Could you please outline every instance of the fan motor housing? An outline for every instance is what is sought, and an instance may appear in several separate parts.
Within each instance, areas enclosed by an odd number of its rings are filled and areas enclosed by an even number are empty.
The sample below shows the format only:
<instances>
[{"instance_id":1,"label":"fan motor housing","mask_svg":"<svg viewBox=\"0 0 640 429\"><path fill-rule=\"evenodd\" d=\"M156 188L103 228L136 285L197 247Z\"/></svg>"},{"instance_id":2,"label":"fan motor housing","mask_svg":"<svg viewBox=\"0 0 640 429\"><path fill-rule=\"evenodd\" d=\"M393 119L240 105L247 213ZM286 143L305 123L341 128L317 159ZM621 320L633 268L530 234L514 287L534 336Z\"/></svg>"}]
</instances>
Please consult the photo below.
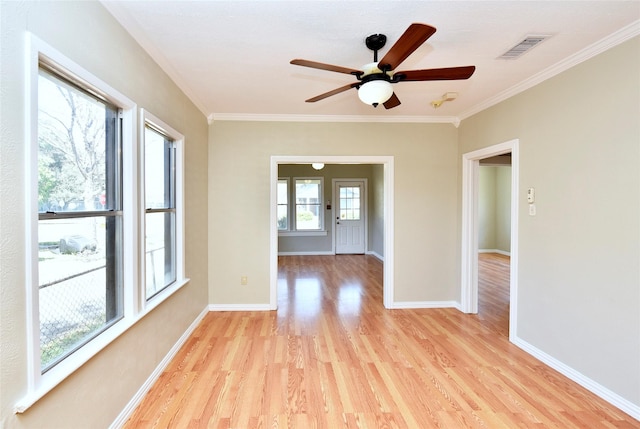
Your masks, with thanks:
<instances>
[{"instance_id":1,"label":"fan motor housing","mask_svg":"<svg viewBox=\"0 0 640 429\"><path fill-rule=\"evenodd\" d=\"M369 36L368 36L365 41L366 46L367 46L370 50L377 51L382 48L386 43L386 39L387 41L386 35L382 34L374 34Z\"/></svg>"}]
</instances>

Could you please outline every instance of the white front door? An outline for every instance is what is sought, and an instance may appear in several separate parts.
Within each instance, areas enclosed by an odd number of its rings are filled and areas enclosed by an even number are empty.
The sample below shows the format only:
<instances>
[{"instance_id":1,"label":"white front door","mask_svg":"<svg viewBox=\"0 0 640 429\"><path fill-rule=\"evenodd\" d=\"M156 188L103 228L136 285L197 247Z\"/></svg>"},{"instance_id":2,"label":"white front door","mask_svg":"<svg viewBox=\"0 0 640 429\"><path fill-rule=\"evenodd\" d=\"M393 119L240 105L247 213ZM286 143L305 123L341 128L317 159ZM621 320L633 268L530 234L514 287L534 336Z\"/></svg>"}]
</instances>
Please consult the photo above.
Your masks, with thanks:
<instances>
[{"instance_id":1,"label":"white front door","mask_svg":"<svg viewBox=\"0 0 640 429\"><path fill-rule=\"evenodd\" d=\"M334 183L334 199L336 203L336 209L334 212L336 248L336 254L361 254L365 253L365 220L366 216L365 191L364 181L348 181L336 180Z\"/></svg>"}]
</instances>

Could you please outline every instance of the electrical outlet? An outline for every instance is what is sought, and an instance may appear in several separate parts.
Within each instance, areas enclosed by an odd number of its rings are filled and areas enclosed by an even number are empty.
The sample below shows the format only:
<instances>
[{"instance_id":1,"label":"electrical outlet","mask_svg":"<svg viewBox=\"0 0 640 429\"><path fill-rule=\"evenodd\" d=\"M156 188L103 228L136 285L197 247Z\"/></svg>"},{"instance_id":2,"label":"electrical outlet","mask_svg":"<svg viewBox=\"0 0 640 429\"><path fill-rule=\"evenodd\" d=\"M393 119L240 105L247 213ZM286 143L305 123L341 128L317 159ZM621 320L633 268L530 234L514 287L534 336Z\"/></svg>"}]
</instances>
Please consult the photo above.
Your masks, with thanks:
<instances>
[{"instance_id":1,"label":"electrical outlet","mask_svg":"<svg viewBox=\"0 0 640 429\"><path fill-rule=\"evenodd\" d=\"M242 285L247 285L248 283L248 277L246 276L241 276L240 283Z\"/></svg>"}]
</instances>

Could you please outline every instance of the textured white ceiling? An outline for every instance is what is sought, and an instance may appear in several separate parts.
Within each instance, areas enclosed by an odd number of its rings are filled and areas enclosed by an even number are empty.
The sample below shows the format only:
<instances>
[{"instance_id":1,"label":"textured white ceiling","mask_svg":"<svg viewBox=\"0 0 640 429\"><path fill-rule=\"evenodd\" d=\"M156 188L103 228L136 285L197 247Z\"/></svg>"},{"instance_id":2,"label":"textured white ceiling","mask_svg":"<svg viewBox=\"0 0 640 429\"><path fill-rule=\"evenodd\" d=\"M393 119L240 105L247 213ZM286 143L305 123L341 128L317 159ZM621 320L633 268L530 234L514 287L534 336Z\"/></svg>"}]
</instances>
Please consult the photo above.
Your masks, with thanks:
<instances>
[{"instance_id":1,"label":"textured white ceiling","mask_svg":"<svg viewBox=\"0 0 640 429\"><path fill-rule=\"evenodd\" d=\"M613 45L640 33L640 1L267 1L123 1L103 0L107 8L209 118L255 117L269 115L274 118L312 115L322 118L338 116L352 120L382 120L453 121L466 117L557 73ZM437 27L437 32L397 68L401 70L476 65L476 72L469 80L436 82L400 82L393 87L402 104L394 109L374 108L360 103L355 88L312 104L304 100L354 81L349 75L290 65L289 60L300 58L358 69L373 60L373 54L363 43L369 34L382 33L388 36L387 44L379 53L380 59L413 21ZM553 36L517 60L498 60L499 56L529 34L549 34ZM458 92L458 98L435 109L429 103L446 92Z\"/></svg>"}]
</instances>

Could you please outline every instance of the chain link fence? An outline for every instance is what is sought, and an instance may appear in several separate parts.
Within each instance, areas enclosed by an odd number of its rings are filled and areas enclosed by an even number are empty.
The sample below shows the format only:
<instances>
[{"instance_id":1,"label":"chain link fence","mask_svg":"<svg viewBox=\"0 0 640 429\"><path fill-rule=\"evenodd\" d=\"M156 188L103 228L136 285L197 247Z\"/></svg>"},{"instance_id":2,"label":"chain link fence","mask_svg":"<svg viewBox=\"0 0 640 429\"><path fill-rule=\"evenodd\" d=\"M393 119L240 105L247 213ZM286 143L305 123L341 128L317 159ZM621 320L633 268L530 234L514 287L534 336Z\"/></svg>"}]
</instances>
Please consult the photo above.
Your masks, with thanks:
<instances>
[{"instance_id":1,"label":"chain link fence","mask_svg":"<svg viewBox=\"0 0 640 429\"><path fill-rule=\"evenodd\" d=\"M40 271L45 273L54 271L73 274L49 281L39 286L40 347L41 351L41 368L47 368L85 342L103 327L106 321L106 269L105 265L95 266L97 261L90 262L78 263L79 258L69 255L40 262ZM70 264L74 268L73 272L67 269Z\"/></svg>"}]
</instances>

